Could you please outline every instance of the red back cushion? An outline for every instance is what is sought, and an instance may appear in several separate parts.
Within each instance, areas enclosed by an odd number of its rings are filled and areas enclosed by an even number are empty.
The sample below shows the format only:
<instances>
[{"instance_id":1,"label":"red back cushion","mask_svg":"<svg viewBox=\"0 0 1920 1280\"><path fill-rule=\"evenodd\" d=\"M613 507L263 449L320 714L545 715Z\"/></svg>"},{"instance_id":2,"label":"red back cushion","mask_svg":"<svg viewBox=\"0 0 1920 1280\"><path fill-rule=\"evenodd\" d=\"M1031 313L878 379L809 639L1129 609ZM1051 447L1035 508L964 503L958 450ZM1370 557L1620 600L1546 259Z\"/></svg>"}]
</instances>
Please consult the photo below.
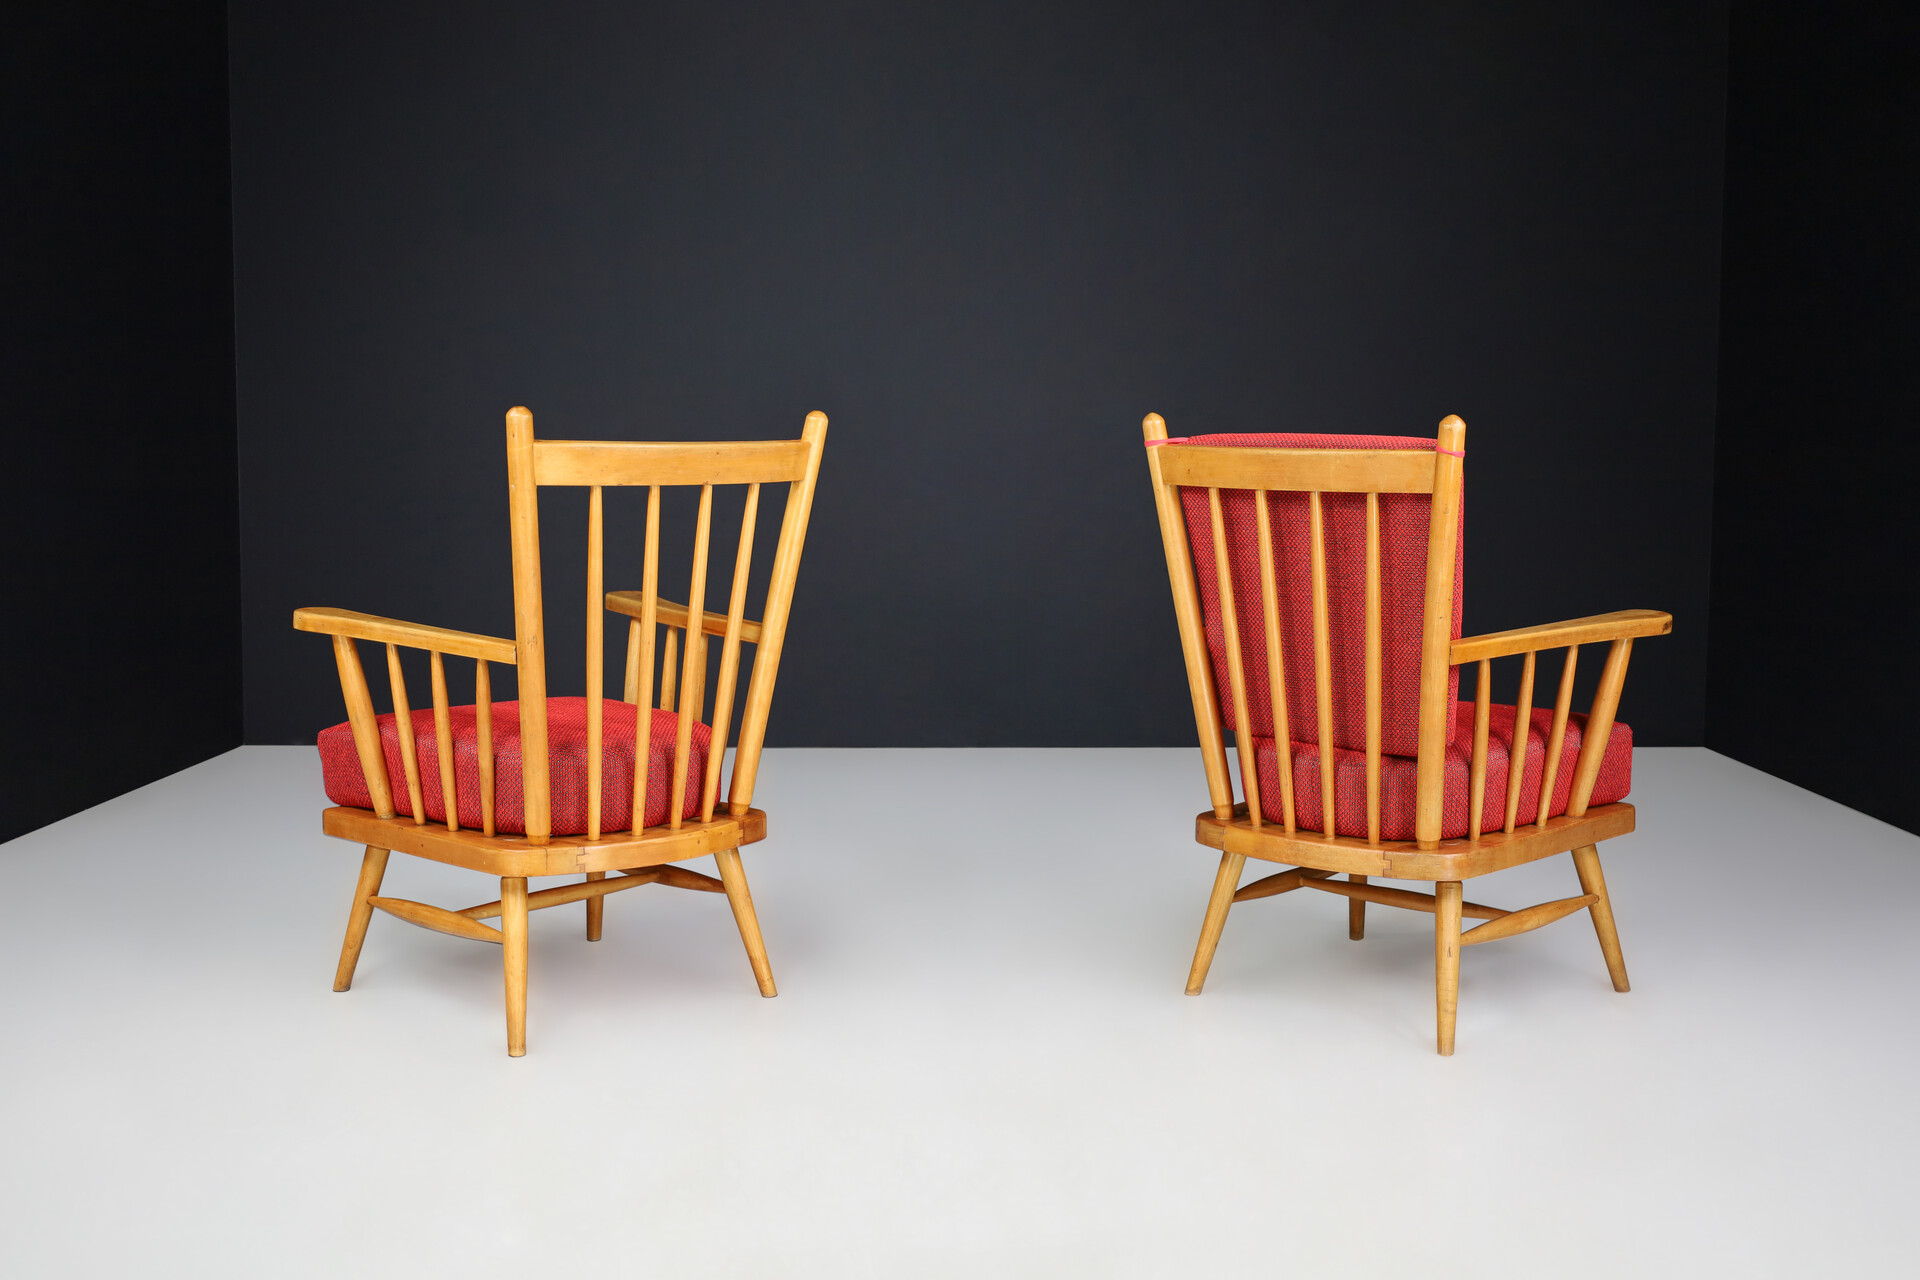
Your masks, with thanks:
<instances>
[{"instance_id":1,"label":"red back cushion","mask_svg":"<svg viewBox=\"0 0 1920 1280\"><path fill-rule=\"evenodd\" d=\"M1388 755L1417 755L1421 641L1431 498L1420 494L1380 495L1382 647L1382 751ZM1327 564L1333 741L1338 749L1365 750L1365 595L1366 495L1327 492L1322 498ZM1289 729L1293 741L1318 741L1318 713L1314 671L1310 513L1305 492L1270 492L1269 498ZM1261 591L1255 503L1251 490L1221 490L1221 503L1252 730L1257 737L1275 734ZM1182 495L1211 659L1225 727L1236 729L1206 489L1188 487ZM1209 446L1317 449L1434 450L1431 437L1295 434L1215 434L1190 437L1185 443ZM1463 535L1457 542L1450 635L1461 636ZM1444 695L1450 706L1458 696L1458 669L1453 668ZM1448 742L1453 738L1455 720L1448 718Z\"/></svg>"}]
</instances>

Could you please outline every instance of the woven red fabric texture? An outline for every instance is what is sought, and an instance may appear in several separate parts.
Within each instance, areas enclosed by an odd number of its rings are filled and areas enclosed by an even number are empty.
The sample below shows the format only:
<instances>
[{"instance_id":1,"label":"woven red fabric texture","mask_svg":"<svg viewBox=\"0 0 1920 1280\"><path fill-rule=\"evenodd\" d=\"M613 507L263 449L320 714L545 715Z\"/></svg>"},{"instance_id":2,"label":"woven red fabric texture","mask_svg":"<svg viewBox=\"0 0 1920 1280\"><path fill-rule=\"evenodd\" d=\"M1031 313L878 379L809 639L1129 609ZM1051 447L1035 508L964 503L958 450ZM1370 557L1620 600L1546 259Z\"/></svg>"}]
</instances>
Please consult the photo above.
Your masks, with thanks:
<instances>
[{"instance_id":1,"label":"woven red fabric texture","mask_svg":"<svg viewBox=\"0 0 1920 1280\"><path fill-rule=\"evenodd\" d=\"M1456 839L1468 834L1474 705L1456 703L1455 730L1445 761L1441 838ZM1417 790L1417 760L1410 756L1383 754L1381 784L1381 839L1414 840ZM1484 833L1503 829L1516 707L1495 705L1490 708L1488 764L1481 829ZM1335 748L1336 834L1367 838L1365 752ZM1535 708L1530 718L1517 819L1519 825L1536 821L1553 710ZM1629 725L1615 721L1588 804L1598 806L1626 798L1631 786L1632 734ZM1318 744L1292 744L1296 829L1324 830ZM1569 801L1587 717L1577 713L1569 715L1547 817L1561 816ZM1272 823L1284 822L1275 743L1269 736L1254 741L1263 816Z\"/></svg>"},{"instance_id":2,"label":"woven red fabric texture","mask_svg":"<svg viewBox=\"0 0 1920 1280\"><path fill-rule=\"evenodd\" d=\"M547 699L552 835L576 835L588 832L586 698L558 697ZM621 701L603 700L601 832L627 831L631 826L637 708ZM508 701L492 704L496 832L525 834L519 703ZM373 805L348 722L325 729L317 736L326 794L334 804L370 809ZM461 827L479 830L482 825L476 710L469 705L450 708L455 767L457 816ZM652 710L644 825L666 823L679 716L674 712ZM426 815L432 821L445 822L434 717L431 708L412 711ZM395 719L389 714L377 717L388 777L398 814L413 816ZM710 736L709 726L695 722L681 816L698 818Z\"/></svg>"},{"instance_id":3,"label":"woven red fabric texture","mask_svg":"<svg viewBox=\"0 0 1920 1280\"><path fill-rule=\"evenodd\" d=\"M1430 498L1419 494L1384 494L1380 496L1382 645L1382 750L1410 757L1418 752L1418 707ZM1322 498L1327 563L1333 740L1336 748L1365 750L1365 591L1366 495L1327 493ZM1319 738L1314 656L1309 500L1304 492L1269 493L1289 733L1293 738ZM1221 504L1252 730L1256 736L1274 736L1260 576L1255 501L1251 490L1222 490ZM1190 487L1181 492L1224 726L1231 732L1236 726L1220 607L1207 491ZM1319 449L1432 450L1436 441L1421 437L1301 434L1215 434L1190 437L1188 444L1213 446ZM1461 636L1464 536L1457 541L1450 635ZM1450 672L1447 698L1458 697L1458 670Z\"/></svg>"}]
</instances>

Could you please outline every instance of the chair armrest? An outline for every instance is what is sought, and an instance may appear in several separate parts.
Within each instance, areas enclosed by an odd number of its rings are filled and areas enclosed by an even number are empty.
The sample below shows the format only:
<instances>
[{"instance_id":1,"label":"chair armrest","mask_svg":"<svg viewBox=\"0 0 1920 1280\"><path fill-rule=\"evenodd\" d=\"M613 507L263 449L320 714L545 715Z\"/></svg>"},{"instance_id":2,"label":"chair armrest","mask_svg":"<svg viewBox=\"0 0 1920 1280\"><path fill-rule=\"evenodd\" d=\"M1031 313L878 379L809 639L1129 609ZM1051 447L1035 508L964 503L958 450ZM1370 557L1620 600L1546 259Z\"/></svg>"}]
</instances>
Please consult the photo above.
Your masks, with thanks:
<instances>
[{"instance_id":1,"label":"chair armrest","mask_svg":"<svg viewBox=\"0 0 1920 1280\"><path fill-rule=\"evenodd\" d=\"M606 593L606 610L638 619L642 617L645 593L636 591L617 591ZM662 598L656 598L656 622L685 629L688 622L688 607ZM704 610L702 630L705 634L725 637L728 620L727 615ZM744 642L758 644L761 634L761 623L743 618L741 636Z\"/></svg>"},{"instance_id":2,"label":"chair armrest","mask_svg":"<svg viewBox=\"0 0 1920 1280\"><path fill-rule=\"evenodd\" d=\"M1516 654L1597 642L1669 634L1672 628L1671 614L1650 610L1627 610L1617 612L1458 639L1451 643L1450 664L1457 665Z\"/></svg>"},{"instance_id":3,"label":"chair armrest","mask_svg":"<svg viewBox=\"0 0 1920 1280\"><path fill-rule=\"evenodd\" d=\"M517 659L516 643L511 640L369 615L336 608L314 607L295 610L292 623L296 630L362 639L484 660L515 664Z\"/></svg>"}]
</instances>

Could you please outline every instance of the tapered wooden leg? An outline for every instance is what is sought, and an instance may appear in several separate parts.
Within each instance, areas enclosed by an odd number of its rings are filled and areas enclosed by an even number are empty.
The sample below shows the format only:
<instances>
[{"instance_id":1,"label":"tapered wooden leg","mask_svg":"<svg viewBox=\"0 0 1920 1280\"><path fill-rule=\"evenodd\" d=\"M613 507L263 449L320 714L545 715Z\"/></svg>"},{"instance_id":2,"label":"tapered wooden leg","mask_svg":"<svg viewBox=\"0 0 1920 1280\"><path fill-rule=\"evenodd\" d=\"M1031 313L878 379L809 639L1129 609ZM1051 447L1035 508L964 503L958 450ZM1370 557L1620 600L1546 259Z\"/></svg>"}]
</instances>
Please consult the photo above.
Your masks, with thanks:
<instances>
[{"instance_id":1,"label":"tapered wooden leg","mask_svg":"<svg viewBox=\"0 0 1920 1280\"><path fill-rule=\"evenodd\" d=\"M1597 899L1589 909L1614 989L1623 993L1629 991L1629 982L1600 862L1595 845L1588 845L1571 851L1583 892L1596 895Z\"/></svg>"},{"instance_id":2,"label":"tapered wooden leg","mask_svg":"<svg viewBox=\"0 0 1920 1280\"><path fill-rule=\"evenodd\" d=\"M589 897L586 901L586 936L588 941L600 941L602 936L604 905L604 895ZM606 872L588 872L584 878L589 882L606 879Z\"/></svg>"},{"instance_id":3,"label":"tapered wooden leg","mask_svg":"<svg viewBox=\"0 0 1920 1280\"><path fill-rule=\"evenodd\" d=\"M738 849L717 852L715 859L761 994L765 997L774 997L777 992Z\"/></svg>"},{"instance_id":4,"label":"tapered wooden leg","mask_svg":"<svg viewBox=\"0 0 1920 1280\"><path fill-rule=\"evenodd\" d=\"M1435 925L1437 1043L1439 1055L1451 1056L1454 1052L1463 892L1462 882L1437 882L1435 889L1436 904Z\"/></svg>"},{"instance_id":5,"label":"tapered wooden leg","mask_svg":"<svg viewBox=\"0 0 1920 1280\"><path fill-rule=\"evenodd\" d=\"M1197 995L1201 993L1244 867L1245 855L1225 853L1222 858L1203 921L1202 929L1186 987L1186 994Z\"/></svg>"},{"instance_id":6,"label":"tapered wooden leg","mask_svg":"<svg viewBox=\"0 0 1920 1280\"><path fill-rule=\"evenodd\" d=\"M527 984L528 932L527 883L525 878L502 877L501 882L501 930L504 936L504 972L509 1056L525 1055L525 1027Z\"/></svg>"},{"instance_id":7,"label":"tapered wooden leg","mask_svg":"<svg viewBox=\"0 0 1920 1280\"><path fill-rule=\"evenodd\" d=\"M333 991L346 992L350 987L373 910L369 900L379 894L390 851L369 846L365 852L345 938L337 968Z\"/></svg>"},{"instance_id":8,"label":"tapered wooden leg","mask_svg":"<svg viewBox=\"0 0 1920 1280\"><path fill-rule=\"evenodd\" d=\"M1349 899L1348 911L1349 919L1349 939L1357 941L1364 938L1366 902L1359 899ZM1369 882L1366 876L1349 874L1348 879L1350 883L1363 885Z\"/></svg>"}]
</instances>

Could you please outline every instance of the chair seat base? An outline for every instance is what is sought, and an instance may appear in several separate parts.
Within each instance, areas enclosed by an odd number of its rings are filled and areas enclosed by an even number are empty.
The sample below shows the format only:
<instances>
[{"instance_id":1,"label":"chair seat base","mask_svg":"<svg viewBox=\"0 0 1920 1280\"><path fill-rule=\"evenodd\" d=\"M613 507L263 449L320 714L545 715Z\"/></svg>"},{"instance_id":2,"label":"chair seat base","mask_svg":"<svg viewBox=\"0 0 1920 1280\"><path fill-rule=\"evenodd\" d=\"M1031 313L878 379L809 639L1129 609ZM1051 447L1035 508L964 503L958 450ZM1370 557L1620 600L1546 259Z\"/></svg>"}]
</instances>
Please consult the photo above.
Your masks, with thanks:
<instances>
[{"instance_id":1,"label":"chair seat base","mask_svg":"<svg viewBox=\"0 0 1920 1280\"><path fill-rule=\"evenodd\" d=\"M1491 832L1474 839L1445 840L1426 850L1413 841L1384 841L1373 845L1357 837L1328 837L1304 830L1288 836L1280 825L1269 822L1254 827L1244 804L1236 807L1235 816L1228 821L1207 810L1196 817L1196 840L1203 845L1234 854L1331 872L1417 881L1461 881L1597 843L1635 830L1634 806L1623 802L1594 807L1581 817L1555 817L1540 825L1528 824L1510 833Z\"/></svg>"},{"instance_id":2,"label":"chair seat base","mask_svg":"<svg viewBox=\"0 0 1920 1280\"><path fill-rule=\"evenodd\" d=\"M716 854L765 839L767 815L756 809L703 822L688 819L676 830L664 826L649 828L640 833L619 832L592 841L584 836L554 836L544 845L531 845L523 835L488 835L472 830L449 831L444 825L419 823L408 817L382 818L364 808L334 807L322 811L323 833L374 848L393 850L501 877L517 878L603 872L656 865Z\"/></svg>"}]
</instances>

